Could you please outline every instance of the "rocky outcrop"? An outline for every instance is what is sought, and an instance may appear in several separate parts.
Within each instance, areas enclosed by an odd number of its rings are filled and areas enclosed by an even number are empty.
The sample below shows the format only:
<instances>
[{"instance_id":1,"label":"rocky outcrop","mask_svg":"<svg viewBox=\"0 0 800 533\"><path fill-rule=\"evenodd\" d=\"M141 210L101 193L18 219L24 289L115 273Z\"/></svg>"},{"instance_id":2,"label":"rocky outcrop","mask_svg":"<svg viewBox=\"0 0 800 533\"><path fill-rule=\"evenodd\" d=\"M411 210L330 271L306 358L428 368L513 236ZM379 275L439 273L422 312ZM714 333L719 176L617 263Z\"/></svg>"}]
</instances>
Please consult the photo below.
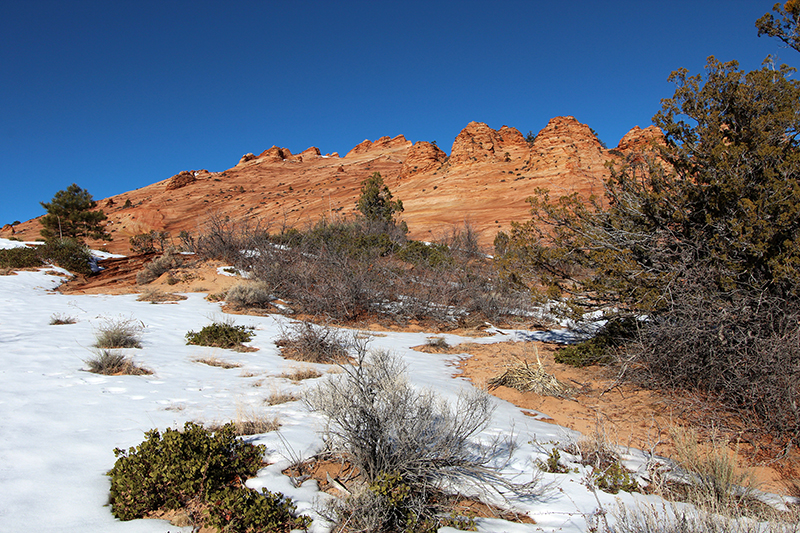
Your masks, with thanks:
<instances>
[{"instance_id":1,"label":"rocky outcrop","mask_svg":"<svg viewBox=\"0 0 800 533\"><path fill-rule=\"evenodd\" d=\"M447 154L434 144L425 141L421 141L412 145L407 154L399 175L400 178L406 178L419 173L424 173L440 167L447 158Z\"/></svg>"},{"instance_id":2,"label":"rocky outcrop","mask_svg":"<svg viewBox=\"0 0 800 533\"><path fill-rule=\"evenodd\" d=\"M265 151L260 154L257 158L260 162L280 162L291 159L293 157L291 152L285 148L280 148L274 145L272 147Z\"/></svg>"},{"instance_id":3,"label":"rocky outcrop","mask_svg":"<svg viewBox=\"0 0 800 533\"><path fill-rule=\"evenodd\" d=\"M165 189L169 191L178 189L186 186L197 181L196 175L196 171L183 171L178 174L171 177L168 181Z\"/></svg>"},{"instance_id":4,"label":"rocky outcrop","mask_svg":"<svg viewBox=\"0 0 800 533\"><path fill-rule=\"evenodd\" d=\"M533 170L550 174L574 171L592 171L602 169L605 161L609 157L597 138L589 126L581 123L571 116L565 116L552 118L544 129L540 131L531 148L531 166Z\"/></svg>"},{"instance_id":5,"label":"rocky outcrop","mask_svg":"<svg viewBox=\"0 0 800 533\"><path fill-rule=\"evenodd\" d=\"M527 160L529 152L529 148L525 139L517 129L504 126L498 132L484 123L478 122L471 122L457 136L452 147L449 163L451 168L485 162L510 162L516 160Z\"/></svg>"},{"instance_id":6,"label":"rocky outcrop","mask_svg":"<svg viewBox=\"0 0 800 533\"><path fill-rule=\"evenodd\" d=\"M663 132L656 126L652 126L642 129L639 126L635 126L621 139L616 149L619 151L642 151L650 147L653 142L664 144L664 138Z\"/></svg>"},{"instance_id":7,"label":"rocky outcrop","mask_svg":"<svg viewBox=\"0 0 800 533\"><path fill-rule=\"evenodd\" d=\"M379 152L410 147L413 144L402 135L399 135L393 138L386 136L380 138L373 142L368 140L363 141L357 145L346 154L344 158L352 158L355 156L369 152Z\"/></svg>"},{"instance_id":8,"label":"rocky outcrop","mask_svg":"<svg viewBox=\"0 0 800 533\"><path fill-rule=\"evenodd\" d=\"M308 161L321 156L321 152L320 152L319 148L313 146L296 155L298 156L295 157L301 161Z\"/></svg>"}]
</instances>

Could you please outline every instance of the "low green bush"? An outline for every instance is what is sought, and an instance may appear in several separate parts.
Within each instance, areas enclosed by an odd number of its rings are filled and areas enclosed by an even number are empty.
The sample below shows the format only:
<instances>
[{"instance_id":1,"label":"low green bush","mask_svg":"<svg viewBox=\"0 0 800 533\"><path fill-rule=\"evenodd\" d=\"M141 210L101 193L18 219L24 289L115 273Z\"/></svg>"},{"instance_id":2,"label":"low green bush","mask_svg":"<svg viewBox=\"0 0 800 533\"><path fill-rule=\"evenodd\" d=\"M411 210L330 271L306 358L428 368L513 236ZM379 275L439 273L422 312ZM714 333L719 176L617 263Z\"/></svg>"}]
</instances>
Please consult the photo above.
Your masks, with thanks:
<instances>
[{"instance_id":1,"label":"low green bush","mask_svg":"<svg viewBox=\"0 0 800 533\"><path fill-rule=\"evenodd\" d=\"M241 325L237 326L226 322L215 322L202 328L200 332L189 331L186 335L187 344L225 348L235 348L251 340L255 334L252 329Z\"/></svg>"},{"instance_id":2,"label":"low green bush","mask_svg":"<svg viewBox=\"0 0 800 533\"><path fill-rule=\"evenodd\" d=\"M427 244L420 241L408 241L397 253L398 258L409 263L416 265L425 265L434 268L448 266L453 263L453 258L450 249L447 245L435 243Z\"/></svg>"},{"instance_id":3,"label":"low green bush","mask_svg":"<svg viewBox=\"0 0 800 533\"><path fill-rule=\"evenodd\" d=\"M604 325L595 336L587 340L558 350L554 355L555 362L572 366L579 367L594 365L605 365L613 363L616 359L615 352L626 340L632 338L636 331L636 321L630 317L611 320Z\"/></svg>"},{"instance_id":4,"label":"low green bush","mask_svg":"<svg viewBox=\"0 0 800 533\"><path fill-rule=\"evenodd\" d=\"M28 268L41 266L44 263L38 253L37 249L25 247L15 247L17 248L4 249L0 250L0 268Z\"/></svg>"},{"instance_id":5,"label":"low green bush","mask_svg":"<svg viewBox=\"0 0 800 533\"><path fill-rule=\"evenodd\" d=\"M118 448L113 451L117 459L114 466L108 473L111 479L110 502L113 515L122 521L142 518L158 510L187 509L195 526L210 525L226 532L289 531L294 528L307 526L310 521L305 517L294 517L295 505L281 494L265 492L261 495L242 486L242 480L255 475L262 464L263 445L253 446L234 437L234 424L227 424L213 433L197 424L188 421L182 430L168 429L162 434L156 429L147 432L141 444L126 451Z\"/></svg>"},{"instance_id":6,"label":"low green bush","mask_svg":"<svg viewBox=\"0 0 800 533\"><path fill-rule=\"evenodd\" d=\"M90 264L93 259L88 247L84 244L74 239L50 239L43 245L39 246L37 250L42 260L46 262L50 262L75 274L90 275L92 272Z\"/></svg>"}]
</instances>

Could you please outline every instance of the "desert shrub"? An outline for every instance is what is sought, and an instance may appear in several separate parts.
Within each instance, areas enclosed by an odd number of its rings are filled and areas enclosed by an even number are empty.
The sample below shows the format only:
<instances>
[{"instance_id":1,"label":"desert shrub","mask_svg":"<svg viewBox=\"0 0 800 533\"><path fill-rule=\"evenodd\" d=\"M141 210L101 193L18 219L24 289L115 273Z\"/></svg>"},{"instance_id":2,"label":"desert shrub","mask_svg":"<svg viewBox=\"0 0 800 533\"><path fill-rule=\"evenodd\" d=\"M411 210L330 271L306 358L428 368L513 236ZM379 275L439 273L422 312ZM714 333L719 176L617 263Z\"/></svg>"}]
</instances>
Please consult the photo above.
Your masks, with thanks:
<instances>
[{"instance_id":1,"label":"desert shrub","mask_svg":"<svg viewBox=\"0 0 800 533\"><path fill-rule=\"evenodd\" d=\"M130 318L119 317L121 318L107 318L102 325L97 328L95 346L98 348L141 348L141 333L144 327L142 323Z\"/></svg>"},{"instance_id":2,"label":"desert shrub","mask_svg":"<svg viewBox=\"0 0 800 533\"><path fill-rule=\"evenodd\" d=\"M181 237L182 246L204 258L218 259L233 263L239 259L243 251L259 249L269 242L269 235L268 228L259 221L254 224L247 220L237 222L218 213L210 213L202 229L196 238L187 233Z\"/></svg>"},{"instance_id":3,"label":"desert shrub","mask_svg":"<svg viewBox=\"0 0 800 533\"><path fill-rule=\"evenodd\" d=\"M107 318L102 325L97 328L95 346L98 348L141 348L141 333L144 327L142 323L130 318L118 317L120 318Z\"/></svg>"},{"instance_id":4,"label":"desert shrub","mask_svg":"<svg viewBox=\"0 0 800 533\"><path fill-rule=\"evenodd\" d=\"M447 349L451 346L446 341L445 337L441 336L432 336L426 338L426 345L433 348L438 349Z\"/></svg>"},{"instance_id":5,"label":"desert shrub","mask_svg":"<svg viewBox=\"0 0 800 533\"><path fill-rule=\"evenodd\" d=\"M281 337L275 341L276 345L282 348L282 355L291 359L315 363L332 363L343 362L347 357L347 342L337 329L327 326L316 326L306 321L292 322L287 328L281 327Z\"/></svg>"},{"instance_id":6,"label":"desert shrub","mask_svg":"<svg viewBox=\"0 0 800 533\"><path fill-rule=\"evenodd\" d=\"M573 345L561 348L554 355L555 362L577 367L582 367L597 364L601 365L610 364L618 360L616 350L636 335L636 321L631 318L625 318L615 318L610 320L592 337Z\"/></svg>"},{"instance_id":7,"label":"desert shrub","mask_svg":"<svg viewBox=\"0 0 800 533\"><path fill-rule=\"evenodd\" d=\"M450 253L450 249L446 245L434 243L426 244L420 241L409 241L397 252L397 257L402 260L415 265L419 265L423 264L434 268L442 266L446 266L452 263L453 259Z\"/></svg>"},{"instance_id":8,"label":"desert shrub","mask_svg":"<svg viewBox=\"0 0 800 533\"><path fill-rule=\"evenodd\" d=\"M265 532L288 533L293 530L306 529L311 522L310 518L303 516L295 516L296 508L293 502L282 494L270 492L264 487L260 493L254 490L231 488L226 488L215 494L213 505L209 507L208 516L208 524L222 531L234 533L247 533L261 531Z\"/></svg>"},{"instance_id":9,"label":"desert shrub","mask_svg":"<svg viewBox=\"0 0 800 533\"><path fill-rule=\"evenodd\" d=\"M65 315L61 313L53 313L50 318L49 325L62 325L75 324L77 321L77 319L71 316Z\"/></svg>"},{"instance_id":10,"label":"desert shrub","mask_svg":"<svg viewBox=\"0 0 800 533\"><path fill-rule=\"evenodd\" d=\"M185 295L164 292L157 289L146 289L137 297L137 301L146 301L152 303L181 301L187 299Z\"/></svg>"},{"instance_id":11,"label":"desert shrub","mask_svg":"<svg viewBox=\"0 0 800 533\"><path fill-rule=\"evenodd\" d=\"M148 375L154 373L150 370L138 365L128 357L121 353L109 350L99 350L94 357L85 360L89 372L106 375Z\"/></svg>"},{"instance_id":12,"label":"desert shrub","mask_svg":"<svg viewBox=\"0 0 800 533\"><path fill-rule=\"evenodd\" d=\"M714 435L709 438L700 439L696 431L689 429L675 428L670 431L675 451L675 459L683 470L679 484L667 485L666 497L685 501L703 507L711 506L715 508L745 514L757 513L759 509L758 501L754 493L756 486L754 474L748 469L742 468L737 464L736 455L729 447L729 442Z\"/></svg>"},{"instance_id":13,"label":"desert shrub","mask_svg":"<svg viewBox=\"0 0 800 533\"><path fill-rule=\"evenodd\" d=\"M275 297L269 286L263 282L249 282L235 285L228 289L225 296L226 303L238 308L265 308L270 306Z\"/></svg>"},{"instance_id":14,"label":"desert shrub","mask_svg":"<svg viewBox=\"0 0 800 533\"><path fill-rule=\"evenodd\" d=\"M271 406L296 401L301 399L301 396L295 393L275 390L276 391L271 392L268 397L264 399L264 404Z\"/></svg>"},{"instance_id":15,"label":"desert shrub","mask_svg":"<svg viewBox=\"0 0 800 533\"><path fill-rule=\"evenodd\" d=\"M249 532L268 523L270 530L285 531L308 524L307 518L294 518L295 505L281 494L263 493L264 500L255 500L250 493L258 494L242 486L242 480L255 475L262 464L263 446L256 446L236 439L234 425L228 424L213 433L199 425L187 421L182 431L169 429L162 434L157 430L147 431L143 443L126 451L118 448L113 451L117 459L114 466L108 473L111 478L110 502L114 516L122 520L141 518L157 510L190 509L198 504L208 510L206 515L196 513L192 518L196 525L208 523L225 531ZM215 510L219 506L236 511L235 515Z\"/></svg>"},{"instance_id":16,"label":"desert shrub","mask_svg":"<svg viewBox=\"0 0 800 533\"><path fill-rule=\"evenodd\" d=\"M183 260L180 254L173 249L169 249L161 256L155 259L146 265L143 270L137 273L136 280L138 284L146 284L151 282L158 278L165 273L182 265Z\"/></svg>"},{"instance_id":17,"label":"desert shrub","mask_svg":"<svg viewBox=\"0 0 800 533\"><path fill-rule=\"evenodd\" d=\"M490 465L497 451L495 447L478 445L472 441L488 422L494 409L489 394L475 389L460 396L455 406L448 404L431 391L417 391L406 380L404 369L398 357L383 351L367 351L365 342L355 344L357 362L352 366L342 366L343 373L329 378L303 397L309 408L322 414L327 420L325 439L329 449L350 461L360 473L362 482L351 498L344 499L337 508L336 516L350 523L368 521L360 530L379 531L422 531L441 526L440 515L446 511L447 487L485 484L494 487L521 491L532 487L512 487Z\"/></svg>"},{"instance_id":18,"label":"desert shrub","mask_svg":"<svg viewBox=\"0 0 800 533\"><path fill-rule=\"evenodd\" d=\"M613 524L609 525L604 517L598 516L588 517L590 531L601 533L796 533L800 532L800 521L795 513L774 513L768 520L760 521L749 520L736 513L732 514L713 507L695 507L679 506L674 504L657 506L653 505L638 505L632 508L619 503L609 514L614 517Z\"/></svg>"},{"instance_id":19,"label":"desert shrub","mask_svg":"<svg viewBox=\"0 0 800 533\"><path fill-rule=\"evenodd\" d=\"M19 268L29 268L41 266L43 262L36 248L22 247L17 247L6 249L0 249L0 268L8 269Z\"/></svg>"},{"instance_id":20,"label":"desert shrub","mask_svg":"<svg viewBox=\"0 0 800 533\"><path fill-rule=\"evenodd\" d=\"M187 344L225 348L235 348L251 340L255 334L252 329L242 325L237 326L227 322L214 322L211 324L203 327L199 332L189 331L186 335Z\"/></svg>"},{"instance_id":21,"label":"desert shrub","mask_svg":"<svg viewBox=\"0 0 800 533\"><path fill-rule=\"evenodd\" d=\"M561 462L561 456L557 447L553 447L544 461L540 460L537 460L536 464L538 468L549 473L556 473L561 474L570 472L572 470Z\"/></svg>"},{"instance_id":22,"label":"desert shrub","mask_svg":"<svg viewBox=\"0 0 800 533\"><path fill-rule=\"evenodd\" d=\"M290 380L294 382L297 382L308 379L314 379L322 376L322 373L310 366L306 365L305 366L293 367L283 373L279 376Z\"/></svg>"},{"instance_id":23,"label":"desert shrub","mask_svg":"<svg viewBox=\"0 0 800 533\"><path fill-rule=\"evenodd\" d=\"M227 361L214 357L205 357L201 358L194 359L195 362L201 363L210 366L226 369L240 368L242 365L239 363L234 363Z\"/></svg>"},{"instance_id":24,"label":"desert shrub","mask_svg":"<svg viewBox=\"0 0 800 533\"><path fill-rule=\"evenodd\" d=\"M69 271L74 274L90 275L92 273L91 266L93 258L87 246L74 239L50 239L36 249L39 255L44 261L52 263Z\"/></svg>"},{"instance_id":25,"label":"desert shrub","mask_svg":"<svg viewBox=\"0 0 800 533\"><path fill-rule=\"evenodd\" d=\"M632 477L630 472L623 466L618 459L602 469L593 469L590 479L593 484L599 489L612 494L616 494L621 491L630 492L639 492L640 488L636 479Z\"/></svg>"},{"instance_id":26,"label":"desert shrub","mask_svg":"<svg viewBox=\"0 0 800 533\"><path fill-rule=\"evenodd\" d=\"M151 230L148 232L135 235L129 238L129 243L133 252L142 254L147 253L154 253L158 251L164 252L168 248L168 244L170 240L170 236L168 232L162 232L155 230Z\"/></svg>"}]
</instances>

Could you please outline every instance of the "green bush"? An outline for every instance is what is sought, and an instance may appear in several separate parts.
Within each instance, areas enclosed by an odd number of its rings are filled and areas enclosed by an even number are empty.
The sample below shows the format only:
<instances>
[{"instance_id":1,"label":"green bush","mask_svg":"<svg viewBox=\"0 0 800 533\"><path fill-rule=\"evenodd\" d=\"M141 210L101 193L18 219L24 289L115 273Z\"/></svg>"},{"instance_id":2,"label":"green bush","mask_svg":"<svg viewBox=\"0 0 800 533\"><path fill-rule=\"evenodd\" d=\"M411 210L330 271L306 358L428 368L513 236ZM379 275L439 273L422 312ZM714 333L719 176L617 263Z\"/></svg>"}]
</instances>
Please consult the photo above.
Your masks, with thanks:
<instances>
[{"instance_id":1,"label":"green bush","mask_svg":"<svg viewBox=\"0 0 800 533\"><path fill-rule=\"evenodd\" d=\"M409 241L401 248L397 254L398 258L404 261L417 265L426 265L435 268L441 266L450 266L453 262L453 258L449 247L443 244L432 243L428 244L418 241Z\"/></svg>"},{"instance_id":2,"label":"green bush","mask_svg":"<svg viewBox=\"0 0 800 533\"><path fill-rule=\"evenodd\" d=\"M245 342L249 342L255 334L248 328L242 325L236 326L226 322L215 322L202 328L200 332L189 331L186 335L187 344L225 348L236 348Z\"/></svg>"},{"instance_id":3,"label":"green bush","mask_svg":"<svg viewBox=\"0 0 800 533\"><path fill-rule=\"evenodd\" d=\"M594 468L591 476L592 480L598 489L612 494L616 494L620 491L631 492L639 492L640 488L637 481L631 477L630 473L619 461L615 461L605 468Z\"/></svg>"},{"instance_id":4,"label":"green bush","mask_svg":"<svg viewBox=\"0 0 800 533\"><path fill-rule=\"evenodd\" d=\"M263 488L261 494L253 490L247 490L239 488L227 488L213 495L213 504L209 509L209 525L227 533L276 532L288 532L294 529L306 529L312 520L305 516L295 516L296 508L292 501L280 493L273 493Z\"/></svg>"},{"instance_id":5,"label":"green bush","mask_svg":"<svg viewBox=\"0 0 800 533\"><path fill-rule=\"evenodd\" d=\"M114 516L122 520L142 518L154 511L187 508L191 503L208 509L207 516L192 516L194 523L206 521L224 531L239 532L267 531L288 531L293 527L304 527L308 522L308 518L292 516L296 507L281 494L265 492L263 497L242 486L242 480L255 475L262 464L264 445L255 446L235 438L233 424L228 424L213 433L197 424L186 422L183 431L168 429L162 434L157 430L148 431L142 444L127 451L118 448L113 451L118 459L108 474L111 478L110 502Z\"/></svg>"},{"instance_id":6,"label":"green bush","mask_svg":"<svg viewBox=\"0 0 800 533\"><path fill-rule=\"evenodd\" d=\"M616 360L615 351L627 340L631 339L636 331L636 320L629 318L617 318L607 322L593 338L558 350L554 355L555 362L577 367L583 367L597 364L601 365L610 364Z\"/></svg>"},{"instance_id":7,"label":"green bush","mask_svg":"<svg viewBox=\"0 0 800 533\"><path fill-rule=\"evenodd\" d=\"M38 255L43 261L52 263L69 271L74 274L90 275L92 272L90 265L92 256L87 246L74 239L52 239L47 241L42 245L37 248Z\"/></svg>"},{"instance_id":8,"label":"green bush","mask_svg":"<svg viewBox=\"0 0 800 533\"><path fill-rule=\"evenodd\" d=\"M41 266L43 262L36 248L20 247L5 249L0 250L0 268L28 268Z\"/></svg>"}]
</instances>

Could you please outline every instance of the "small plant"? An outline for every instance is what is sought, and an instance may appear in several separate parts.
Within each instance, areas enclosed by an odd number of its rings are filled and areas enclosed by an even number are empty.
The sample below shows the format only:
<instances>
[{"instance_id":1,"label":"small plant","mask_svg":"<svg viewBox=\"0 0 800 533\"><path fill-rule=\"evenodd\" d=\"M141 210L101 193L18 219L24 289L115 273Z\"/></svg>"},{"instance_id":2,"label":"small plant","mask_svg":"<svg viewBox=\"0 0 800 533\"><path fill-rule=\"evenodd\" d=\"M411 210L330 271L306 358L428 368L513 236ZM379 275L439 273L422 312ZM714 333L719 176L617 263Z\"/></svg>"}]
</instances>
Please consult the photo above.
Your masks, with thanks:
<instances>
[{"instance_id":1,"label":"small plant","mask_svg":"<svg viewBox=\"0 0 800 533\"><path fill-rule=\"evenodd\" d=\"M63 325L74 324L77 322L76 318L60 313L53 313L50 318L49 325Z\"/></svg>"},{"instance_id":2,"label":"small plant","mask_svg":"<svg viewBox=\"0 0 800 533\"><path fill-rule=\"evenodd\" d=\"M282 332L281 337L275 341L276 345L282 348L281 354L287 358L302 361L316 363L334 363L343 362L348 358L347 343L337 330L328 326L316 326L307 321L293 322L287 329L281 328Z\"/></svg>"},{"instance_id":3,"label":"small plant","mask_svg":"<svg viewBox=\"0 0 800 533\"><path fill-rule=\"evenodd\" d=\"M85 361L89 372L105 375L149 375L154 372L146 368L139 366L125 355L115 351L105 350L99 350L95 356Z\"/></svg>"},{"instance_id":4,"label":"small plant","mask_svg":"<svg viewBox=\"0 0 800 533\"><path fill-rule=\"evenodd\" d=\"M613 363L616 359L615 354L616 349L626 340L632 338L636 331L636 323L632 318L612 320L605 324L595 336L589 339L570 346L559 349L554 355L555 362L577 367L581 367L593 365L605 365Z\"/></svg>"},{"instance_id":5,"label":"small plant","mask_svg":"<svg viewBox=\"0 0 800 533\"><path fill-rule=\"evenodd\" d=\"M253 338L255 334L252 329L241 325L236 326L228 322L215 322L202 328L200 332L189 331L186 335L187 344L233 349L242 347L243 343L248 342Z\"/></svg>"},{"instance_id":6,"label":"small plant","mask_svg":"<svg viewBox=\"0 0 800 533\"><path fill-rule=\"evenodd\" d=\"M143 270L137 273L136 278L137 283L141 285L149 283L155 280L165 273L172 269L177 268L183 264L183 258L173 249L168 249L163 255L155 259L146 265Z\"/></svg>"},{"instance_id":7,"label":"small plant","mask_svg":"<svg viewBox=\"0 0 800 533\"><path fill-rule=\"evenodd\" d=\"M218 367L226 369L238 368L242 366L240 363L233 363L226 361L213 357L206 357L204 358L200 358L194 359L194 361L211 366Z\"/></svg>"},{"instance_id":8,"label":"small plant","mask_svg":"<svg viewBox=\"0 0 800 533\"><path fill-rule=\"evenodd\" d=\"M604 468L594 469L591 474L591 481L598 489L612 494L616 494L620 491L631 492L639 492L640 488L637 481L631 477L630 472L623 466L618 459Z\"/></svg>"},{"instance_id":9,"label":"small plant","mask_svg":"<svg viewBox=\"0 0 800 533\"><path fill-rule=\"evenodd\" d=\"M16 248L0 249L0 268L7 269L17 269L38 267L44 264L36 248L20 247L14 247Z\"/></svg>"},{"instance_id":10,"label":"small plant","mask_svg":"<svg viewBox=\"0 0 800 533\"><path fill-rule=\"evenodd\" d=\"M164 292L157 289L148 289L144 291L137 297L137 301L146 301L154 304L164 302L172 302L186 300L186 296L178 294Z\"/></svg>"},{"instance_id":11,"label":"small plant","mask_svg":"<svg viewBox=\"0 0 800 533\"><path fill-rule=\"evenodd\" d=\"M435 336L426 338L426 345L432 348L437 349L448 349L450 346L446 340L443 336Z\"/></svg>"},{"instance_id":12,"label":"small plant","mask_svg":"<svg viewBox=\"0 0 800 533\"><path fill-rule=\"evenodd\" d=\"M163 251L168 247L170 236L168 232L163 232L152 230L146 233L143 233L132 236L129 240L130 245L133 252L141 254L150 253L154 253L157 251Z\"/></svg>"},{"instance_id":13,"label":"small plant","mask_svg":"<svg viewBox=\"0 0 800 533\"><path fill-rule=\"evenodd\" d=\"M131 318L120 318L116 319L106 319L105 323L99 327L96 333L96 341L95 346L102 349L119 348L141 348L141 333L143 329L143 325Z\"/></svg>"},{"instance_id":14,"label":"small plant","mask_svg":"<svg viewBox=\"0 0 800 533\"><path fill-rule=\"evenodd\" d=\"M322 376L322 373L309 366L303 366L299 367L294 367L278 376L296 382L308 379L314 379Z\"/></svg>"},{"instance_id":15,"label":"small plant","mask_svg":"<svg viewBox=\"0 0 800 533\"><path fill-rule=\"evenodd\" d=\"M557 448L553 447L548 455L547 459L545 461L537 460L537 466L541 469L547 472L561 474L568 473L571 471L569 467L562 464L560 452Z\"/></svg>"},{"instance_id":16,"label":"small plant","mask_svg":"<svg viewBox=\"0 0 800 533\"><path fill-rule=\"evenodd\" d=\"M118 448L113 451L118 459L108 474L111 478L110 501L113 515L122 521L142 518L160 510L186 509L196 528L208 525L227 532L279 531L286 532L294 528L304 528L310 523L307 517L295 517L295 505L280 493L256 492L243 486L243 480L255 475L262 464L263 446L256 446L236 439L234 424L227 424L214 432L188 421L182 431L169 429L162 434L157 430L148 431L142 444L127 451Z\"/></svg>"},{"instance_id":17,"label":"small plant","mask_svg":"<svg viewBox=\"0 0 800 533\"><path fill-rule=\"evenodd\" d=\"M93 258L87 246L76 240L64 238L66 239L50 239L37 248L38 255L43 261L52 263L74 274L80 274L88 276L92 273L91 266Z\"/></svg>"},{"instance_id":18,"label":"small plant","mask_svg":"<svg viewBox=\"0 0 800 533\"><path fill-rule=\"evenodd\" d=\"M275 390L268 397L264 399L264 403L269 406L272 406L295 401L302 399L299 395L291 392L279 391Z\"/></svg>"},{"instance_id":19,"label":"small plant","mask_svg":"<svg viewBox=\"0 0 800 533\"><path fill-rule=\"evenodd\" d=\"M263 282L249 282L235 285L228 289L225 296L227 303L237 308L266 308L271 306L271 302L276 299L269 286Z\"/></svg>"}]
</instances>

